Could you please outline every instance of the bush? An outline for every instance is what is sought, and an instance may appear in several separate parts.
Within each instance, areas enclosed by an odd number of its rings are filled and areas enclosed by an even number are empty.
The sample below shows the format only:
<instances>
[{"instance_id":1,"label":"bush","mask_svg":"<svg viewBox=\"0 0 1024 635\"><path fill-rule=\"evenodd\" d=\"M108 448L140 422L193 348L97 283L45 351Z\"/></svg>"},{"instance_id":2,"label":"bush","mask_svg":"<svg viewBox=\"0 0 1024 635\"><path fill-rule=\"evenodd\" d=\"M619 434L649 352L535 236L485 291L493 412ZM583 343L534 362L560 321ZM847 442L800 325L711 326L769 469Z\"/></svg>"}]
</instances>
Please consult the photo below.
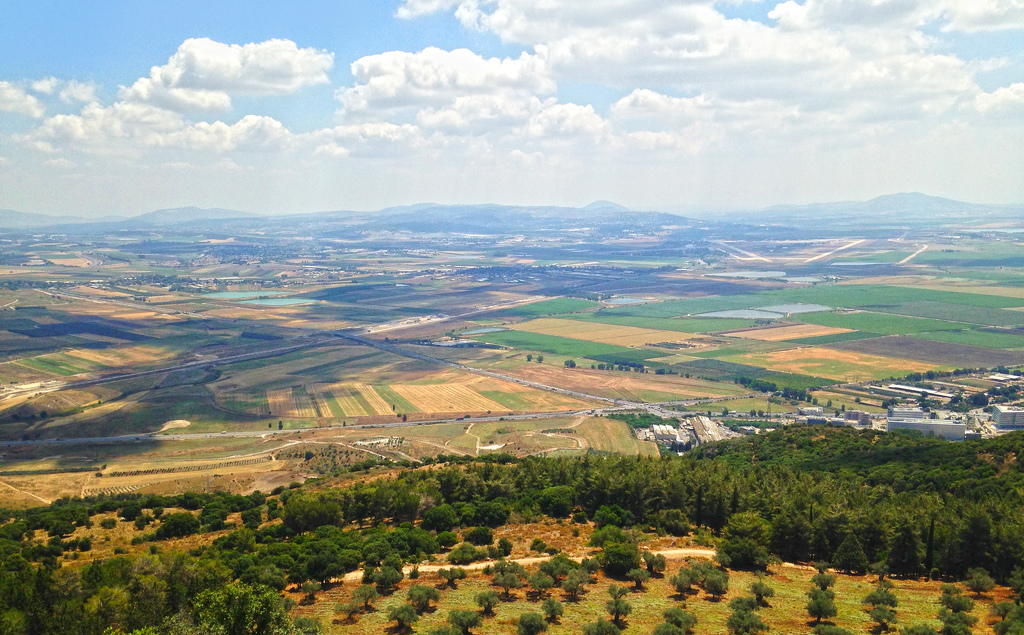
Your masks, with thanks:
<instances>
[{"instance_id":1,"label":"bush","mask_svg":"<svg viewBox=\"0 0 1024 635\"><path fill-rule=\"evenodd\" d=\"M483 553L468 543L462 543L448 554L448 561L454 564L468 564L474 561L486 557Z\"/></svg>"},{"instance_id":2,"label":"bush","mask_svg":"<svg viewBox=\"0 0 1024 635\"><path fill-rule=\"evenodd\" d=\"M117 520L114 518L105 518L100 521L100 526L104 529L109 530L115 528L117 524Z\"/></svg>"},{"instance_id":3,"label":"bush","mask_svg":"<svg viewBox=\"0 0 1024 635\"><path fill-rule=\"evenodd\" d=\"M517 623L517 631L518 635L538 635L547 630L548 626L544 619L540 614L532 612L527 612L520 616Z\"/></svg>"},{"instance_id":4,"label":"bush","mask_svg":"<svg viewBox=\"0 0 1024 635\"><path fill-rule=\"evenodd\" d=\"M179 538L188 536L199 532L201 525L199 520L194 516L187 512L179 512L165 515L160 525L156 531L156 538L163 539Z\"/></svg>"},{"instance_id":5,"label":"bush","mask_svg":"<svg viewBox=\"0 0 1024 635\"><path fill-rule=\"evenodd\" d=\"M465 533L463 537L465 541L478 546L484 546L493 544L493 534L492 530L486 527L475 527Z\"/></svg>"},{"instance_id":6,"label":"bush","mask_svg":"<svg viewBox=\"0 0 1024 635\"><path fill-rule=\"evenodd\" d=\"M640 562L639 550L635 544L615 543L606 543L600 557L601 566L607 575L615 577L621 577L627 574L630 570L639 568Z\"/></svg>"}]
</instances>

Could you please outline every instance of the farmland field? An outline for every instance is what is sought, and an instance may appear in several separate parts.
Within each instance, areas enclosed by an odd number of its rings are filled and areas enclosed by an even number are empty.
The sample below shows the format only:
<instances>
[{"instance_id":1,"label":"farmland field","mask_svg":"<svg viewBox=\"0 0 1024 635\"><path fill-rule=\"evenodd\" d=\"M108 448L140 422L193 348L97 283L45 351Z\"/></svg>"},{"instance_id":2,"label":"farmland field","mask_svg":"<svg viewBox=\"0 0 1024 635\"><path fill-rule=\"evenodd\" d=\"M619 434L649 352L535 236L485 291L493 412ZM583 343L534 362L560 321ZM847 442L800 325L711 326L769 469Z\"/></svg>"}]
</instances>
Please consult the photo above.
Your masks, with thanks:
<instances>
[{"instance_id":1,"label":"farmland field","mask_svg":"<svg viewBox=\"0 0 1024 635\"><path fill-rule=\"evenodd\" d=\"M917 318L862 311L854 312L827 312L803 314L798 316L799 321L807 323L825 326L871 332L888 335L905 334L930 331L953 330L963 328L959 323L923 318Z\"/></svg>"},{"instance_id":2,"label":"farmland field","mask_svg":"<svg viewBox=\"0 0 1024 635\"><path fill-rule=\"evenodd\" d=\"M817 347L808 347L763 353L752 353L725 359L725 361L758 366L768 369L792 373L818 376L841 381L861 381L891 377L900 377L913 372L923 372L940 369L939 365L916 361Z\"/></svg>"},{"instance_id":3,"label":"farmland field","mask_svg":"<svg viewBox=\"0 0 1024 635\"><path fill-rule=\"evenodd\" d=\"M683 332L647 329L635 327L614 325L606 325L596 322L588 322L551 318L542 318L509 326L511 329L568 338L628 347L649 345L658 343L683 341L694 336Z\"/></svg>"},{"instance_id":4,"label":"farmland field","mask_svg":"<svg viewBox=\"0 0 1024 635\"><path fill-rule=\"evenodd\" d=\"M726 336L767 341L773 341L796 340L801 338L820 337L854 332L848 329L808 324L785 324L777 326L770 326L720 333Z\"/></svg>"},{"instance_id":5,"label":"farmland field","mask_svg":"<svg viewBox=\"0 0 1024 635\"><path fill-rule=\"evenodd\" d=\"M941 331L913 334L911 336L942 342L1000 349L1024 349L1024 334L1019 330L1013 332L1009 331L972 329L968 330Z\"/></svg>"},{"instance_id":6,"label":"farmland field","mask_svg":"<svg viewBox=\"0 0 1024 635\"><path fill-rule=\"evenodd\" d=\"M586 439L591 450L631 455L657 456L659 452L656 443L637 440L625 422L605 417L591 417L586 419L575 429L577 434Z\"/></svg>"},{"instance_id":7,"label":"farmland field","mask_svg":"<svg viewBox=\"0 0 1024 635\"><path fill-rule=\"evenodd\" d=\"M511 308L501 310L501 314L523 317L535 317L570 313L584 310L598 306L598 303L586 300L574 298L556 298L558 299L545 300Z\"/></svg>"},{"instance_id":8,"label":"farmland field","mask_svg":"<svg viewBox=\"0 0 1024 635\"><path fill-rule=\"evenodd\" d=\"M1024 324L1024 312L1015 311L999 308L982 307L958 304L929 301L916 301L884 306L875 306L870 308L878 312L937 319L976 325L991 326L1019 326Z\"/></svg>"},{"instance_id":9,"label":"farmland field","mask_svg":"<svg viewBox=\"0 0 1024 635\"><path fill-rule=\"evenodd\" d=\"M859 340L829 345L834 349L860 352L877 355L885 355L934 363L957 368L986 368L1004 365L1015 365L1024 363L1024 352L1005 351L989 348L944 342L908 336L889 336L879 338Z\"/></svg>"},{"instance_id":10,"label":"farmland field","mask_svg":"<svg viewBox=\"0 0 1024 635\"><path fill-rule=\"evenodd\" d=\"M632 362L641 362L664 355L663 352L641 350L587 341L520 331L504 331L479 335L473 338L489 343L513 348L524 351L548 353L607 361L620 360Z\"/></svg>"},{"instance_id":11,"label":"farmland field","mask_svg":"<svg viewBox=\"0 0 1024 635\"><path fill-rule=\"evenodd\" d=\"M565 319L588 321L649 329L668 331L677 331L685 333L704 333L724 331L752 327L757 323L753 320L724 318L684 318L662 317L645 317L614 314L601 311L561 316Z\"/></svg>"}]
</instances>

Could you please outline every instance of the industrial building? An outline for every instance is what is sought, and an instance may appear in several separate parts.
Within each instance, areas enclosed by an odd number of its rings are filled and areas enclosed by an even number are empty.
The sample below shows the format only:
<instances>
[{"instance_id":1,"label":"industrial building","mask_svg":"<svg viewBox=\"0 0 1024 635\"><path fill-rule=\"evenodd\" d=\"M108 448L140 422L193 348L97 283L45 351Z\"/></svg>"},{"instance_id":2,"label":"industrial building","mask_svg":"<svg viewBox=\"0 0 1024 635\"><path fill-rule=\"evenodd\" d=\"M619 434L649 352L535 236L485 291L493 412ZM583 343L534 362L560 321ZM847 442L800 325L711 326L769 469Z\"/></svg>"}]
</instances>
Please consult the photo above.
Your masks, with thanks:
<instances>
[{"instance_id":1,"label":"industrial building","mask_svg":"<svg viewBox=\"0 0 1024 635\"><path fill-rule=\"evenodd\" d=\"M848 410L843 413L843 419L847 425L862 425L867 426L871 424L871 418L868 412L857 410Z\"/></svg>"},{"instance_id":2,"label":"industrial building","mask_svg":"<svg viewBox=\"0 0 1024 635\"><path fill-rule=\"evenodd\" d=\"M937 437L943 437L952 441L962 441L966 438L967 428L966 424L960 421L951 420L925 419L923 420L905 420L889 421L887 427L890 432L897 429L914 430L919 431L926 435L931 434Z\"/></svg>"},{"instance_id":3,"label":"industrial building","mask_svg":"<svg viewBox=\"0 0 1024 635\"><path fill-rule=\"evenodd\" d=\"M920 408L906 407L894 407L888 409L887 431L891 431L899 429L919 431L926 435L930 434L955 441L963 441L966 437L967 427L965 423L956 420L934 419L932 414L924 411Z\"/></svg>"},{"instance_id":4,"label":"industrial building","mask_svg":"<svg viewBox=\"0 0 1024 635\"><path fill-rule=\"evenodd\" d=\"M815 406L811 407L798 407L798 415L812 417L820 417L824 416L824 409L819 406Z\"/></svg>"},{"instance_id":5,"label":"industrial building","mask_svg":"<svg viewBox=\"0 0 1024 635\"><path fill-rule=\"evenodd\" d=\"M996 405L993 408L992 419L996 426L997 430L1003 431L1008 430L1019 430L1024 429L1024 408L1016 406Z\"/></svg>"}]
</instances>

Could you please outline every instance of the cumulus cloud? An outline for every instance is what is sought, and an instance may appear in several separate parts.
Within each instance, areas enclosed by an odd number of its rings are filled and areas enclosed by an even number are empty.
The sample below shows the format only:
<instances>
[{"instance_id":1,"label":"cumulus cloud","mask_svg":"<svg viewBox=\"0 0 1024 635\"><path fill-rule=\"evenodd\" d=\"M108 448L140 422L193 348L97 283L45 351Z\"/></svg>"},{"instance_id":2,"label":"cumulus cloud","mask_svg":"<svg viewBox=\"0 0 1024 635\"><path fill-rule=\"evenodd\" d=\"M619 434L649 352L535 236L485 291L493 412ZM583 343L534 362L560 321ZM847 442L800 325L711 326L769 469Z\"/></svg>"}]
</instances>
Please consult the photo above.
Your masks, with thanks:
<instances>
[{"instance_id":1,"label":"cumulus cloud","mask_svg":"<svg viewBox=\"0 0 1024 635\"><path fill-rule=\"evenodd\" d=\"M51 76L51 77L40 79L32 82L31 84L32 90L38 93L49 95L53 93L60 82L57 78Z\"/></svg>"},{"instance_id":2,"label":"cumulus cloud","mask_svg":"<svg viewBox=\"0 0 1024 635\"><path fill-rule=\"evenodd\" d=\"M293 136L279 121L267 116L247 115L237 122L230 125L220 121L210 123L200 122L189 125L180 130L152 135L147 139L147 143L154 146L169 147L179 147L197 150L211 150L217 152L225 152L237 150L283 150Z\"/></svg>"},{"instance_id":3,"label":"cumulus cloud","mask_svg":"<svg viewBox=\"0 0 1024 635\"><path fill-rule=\"evenodd\" d=\"M462 96L506 94L513 93L527 95L552 93L556 87L545 71L545 61L541 57L524 53L518 58L486 58L466 49L447 51L433 47L414 53L393 51L361 58L350 66L356 81L354 86L338 91L337 96L347 113L447 104Z\"/></svg>"},{"instance_id":4,"label":"cumulus cloud","mask_svg":"<svg viewBox=\"0 0 1024 635\"><path fill-rule=\"evenodd\" d=\"M974 104L978 111L982 113L1000 114L1014 112L1020 115L1024 115L1024 82L1012 84L989 93L981 93L976 98Z\"/></svg>"},{"instance_id":5,"label":"cumulus cloud","mask_svg":"<svg viewBox=\"0 0 1024 635\"><path fill-rule=\"evenodd\" d=\"M328 82L327 74L333 66L333 53L311 48L299 48L293 41L278 39L241 45L220 43L207 38L194 38L185 40L164 66L153 66L148 77L139 78L132 86L121 89L119 96L123 101L147 103L178 111L223 111L231 108L231 95L252 95L261 96L290 94L304 87Z\"/></svg>"},{"instance_id":6,"label":"cumulus cloud","mask_svg":"<svg viewBox=\"0 0 1024 635\"><path fill-rule=\"evenodd\" d=\"M23 88L15 84L4 81L0 81L0 111L10 112L28 116L34 118L38 118L42 117L45 111L39 101L34 96L27 94Z\"/></svg>"},{"instance_id":7,"label":"cumulus cloud","mask_svg":"<svg viewBox=\"0 0 1024 635\"><path fill-rule=\"evenodd\" d=\"M413 18L450 9L460 3L460 0L407 0L398 9L396 12L397 17L405 19Z\"/></svg>"},{"instance_id":8,"label":"cumulus cloud","mask_svg":"<svg viewBox=\"0 0 1024 635\"><path fill-rule=\"evenodd\" d=\"M81 82L72 80L61 90L59 96L62 101L66 103L84 102L89 103L97 101L96 88L95 84L88 82Z\"/></svg>"}]
</instances>

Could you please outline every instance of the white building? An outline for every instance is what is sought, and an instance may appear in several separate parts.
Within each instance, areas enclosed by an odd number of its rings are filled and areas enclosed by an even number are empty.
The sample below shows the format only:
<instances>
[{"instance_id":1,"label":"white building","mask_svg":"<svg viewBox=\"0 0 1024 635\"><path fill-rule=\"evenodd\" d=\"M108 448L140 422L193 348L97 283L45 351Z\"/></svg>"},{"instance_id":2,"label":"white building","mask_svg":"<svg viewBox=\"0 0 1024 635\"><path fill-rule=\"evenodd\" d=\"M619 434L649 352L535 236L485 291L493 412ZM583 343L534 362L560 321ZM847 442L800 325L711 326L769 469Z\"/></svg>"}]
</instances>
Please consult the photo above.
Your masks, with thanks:
<instances>
[{"instance_id":1,"label":"white building","mask_svg":"<svg viewBox=\"0 0 1024 635\"><path fill-rule=\"evenodd\" d=\"M931 434L937 437L943 437L952 441L962 441L966 438L967 427L965 423L953 420L921 419L911 419L895 420L889 419L886 430L891 431L898 429L914 430L919 431L926 435Z\"/></svg>"},{"instance_id":2,"label":"white building","mask_svg":"<svg viewBox=\"0 0 1024 635\"><path fill-rule=\"evenodd\" d=\"M998 430L1019 430L1024 429L1024 408L1015 406L999 405L993 406L993 420Z\"/></svg>"}]
</instances>

